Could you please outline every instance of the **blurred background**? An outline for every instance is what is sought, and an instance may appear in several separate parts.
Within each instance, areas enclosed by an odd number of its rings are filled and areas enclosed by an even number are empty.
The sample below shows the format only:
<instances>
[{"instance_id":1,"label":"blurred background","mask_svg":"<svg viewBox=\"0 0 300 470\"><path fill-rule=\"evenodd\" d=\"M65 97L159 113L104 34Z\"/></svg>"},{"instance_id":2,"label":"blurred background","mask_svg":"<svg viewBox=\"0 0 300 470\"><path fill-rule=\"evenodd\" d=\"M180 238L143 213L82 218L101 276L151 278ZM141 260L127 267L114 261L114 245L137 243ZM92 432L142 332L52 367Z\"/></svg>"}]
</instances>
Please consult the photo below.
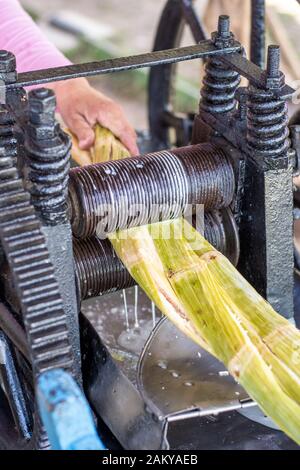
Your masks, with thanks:
<instances>
[{"instance_id":1,"label":"blurred background","mask_svg":"<svg viewBox=\"0 0 300 470\"><path fill-rule=\"evenodd\" d=\"M166 0L50 0L21 0L22 4L46 34L68 58L77 63L146 52L152 49L157 25ZM282 68L289 83L300 78L297 72L300 55L299 39L300 35L300 6L296 0L267 0L267 44L276 43L281 45L282 53ZM103 76L92 80L93 85L120 102L124 107L130 120L137 129L147 128L147 69L130 72ZM195 0L195 9L204 22L206 30L210 32L216 29L217 16L223 13L231 15L232 29L242 44L248 47L249 39L250 0ZM195 61L182 64L177 68L174 99L178 111L195 112L198 105L201 74L201 64ZM180 44L185 45L195 43L187 27Z\"/></svg>"}]
</instances>

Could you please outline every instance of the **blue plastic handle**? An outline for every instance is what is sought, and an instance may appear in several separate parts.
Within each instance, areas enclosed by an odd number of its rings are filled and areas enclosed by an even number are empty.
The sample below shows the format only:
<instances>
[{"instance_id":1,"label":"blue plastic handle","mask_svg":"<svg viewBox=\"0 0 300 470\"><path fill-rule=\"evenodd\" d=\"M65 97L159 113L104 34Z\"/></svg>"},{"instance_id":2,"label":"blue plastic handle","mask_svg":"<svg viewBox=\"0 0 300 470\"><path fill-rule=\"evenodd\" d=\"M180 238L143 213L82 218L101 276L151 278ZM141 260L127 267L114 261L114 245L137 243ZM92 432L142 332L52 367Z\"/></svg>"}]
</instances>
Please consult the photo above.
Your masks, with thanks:
<instances>
[{"instance_id":1,"label":"blue plastic handle","mask_svg":"<svg viewBox=\"0 0 300 470\"><path fill-rule=\"evenodd\" d=\"M52 449L57 450L106 450L98 435L95 426L92 413L88 403L83 393L75 381L68 373L60 369L56 369L41 374L37 383L37 398L42 420L47 432Z\"/></svg>"}]
</instances>

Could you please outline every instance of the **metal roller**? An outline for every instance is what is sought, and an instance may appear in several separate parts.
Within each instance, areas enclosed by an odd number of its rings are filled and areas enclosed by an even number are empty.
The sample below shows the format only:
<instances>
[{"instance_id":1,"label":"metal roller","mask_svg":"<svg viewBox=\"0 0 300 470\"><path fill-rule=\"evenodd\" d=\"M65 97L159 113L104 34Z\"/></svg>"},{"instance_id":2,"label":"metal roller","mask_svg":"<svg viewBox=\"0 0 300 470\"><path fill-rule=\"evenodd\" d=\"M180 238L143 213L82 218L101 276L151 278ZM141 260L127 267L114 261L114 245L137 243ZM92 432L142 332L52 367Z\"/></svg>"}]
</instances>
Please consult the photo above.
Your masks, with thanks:
<instances>
[{"instance_id":1,"label":"metal roller","mask_svg":"<svg viewBox=\"0 0 300 470\"><path fill-rule=\"evenodd\" d=\"M111 244L108 239L102 241L95 236L90 238L81 240L73 239L73 250L75 262L75 271L77 284L81 300L130 287L135 284L133 279L120 260L115 253Z\"/></svg>"},{"instance_id":2,"label":"metal roller","mask_svg":"<svg viewBox=\"0 0 300 470\"><path fill-rule=\"evenodd\" d=\"M115 253L113 248L108 239L101 240L95 236L90 238L78 240L74 238L73 243L73 248L75 263L75 270L78 289L81 300L105 294L133 286L135 282L123 264ZM207 240L217 249L230 259L233 264L237 264L239 253L239 242L236 224L230 209L223 209L223 210L204 214L204 234Z\"/></svg>"},{"instance_id":3,"label":"metal roller","mask_svg":"<svg viewBox=\"0 0 300 470\"><path fill-rule=\"evenodd\" d=\"M69 208L73 234L78 238L85 238L96 234L102 238L106 234L117 230L178 217L186 211L189 205L203 204L206 212L226 207L232 202L235 186L233 168L229 159L222 149L210 144L201 144L192 146L135 157L92 165L82 168L75 168L70 171L69 200Z\"/></svg>"}]
</instances>

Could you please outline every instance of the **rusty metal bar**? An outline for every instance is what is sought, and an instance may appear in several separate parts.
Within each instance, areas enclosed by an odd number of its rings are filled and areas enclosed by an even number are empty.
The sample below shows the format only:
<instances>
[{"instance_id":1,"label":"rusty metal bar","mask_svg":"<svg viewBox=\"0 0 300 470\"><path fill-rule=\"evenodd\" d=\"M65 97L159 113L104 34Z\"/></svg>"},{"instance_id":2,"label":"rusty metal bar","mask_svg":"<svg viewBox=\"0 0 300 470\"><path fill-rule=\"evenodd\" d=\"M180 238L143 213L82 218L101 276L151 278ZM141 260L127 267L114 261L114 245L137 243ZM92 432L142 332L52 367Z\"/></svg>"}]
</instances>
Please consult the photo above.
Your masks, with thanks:
<instances>
[{"instance_id":1,"label":"rusty metal bar","mask_svg":"<svg viewBox=\"0 0 300 470\"><path fill-rule=\"evenodd\" d=\"M205 40L196 45L173 49L142 54L133 56L103 60L103 61L79 64L20 73L16 82L12 83L6 85L8 89L38 85L58 81L83 77L87 77L148 67L173 63L195 59L206 58L206 57L235 52L241 48L238 43L231 47L225 48L216 48L210 40Z\"/></svg>"}]
</instances>

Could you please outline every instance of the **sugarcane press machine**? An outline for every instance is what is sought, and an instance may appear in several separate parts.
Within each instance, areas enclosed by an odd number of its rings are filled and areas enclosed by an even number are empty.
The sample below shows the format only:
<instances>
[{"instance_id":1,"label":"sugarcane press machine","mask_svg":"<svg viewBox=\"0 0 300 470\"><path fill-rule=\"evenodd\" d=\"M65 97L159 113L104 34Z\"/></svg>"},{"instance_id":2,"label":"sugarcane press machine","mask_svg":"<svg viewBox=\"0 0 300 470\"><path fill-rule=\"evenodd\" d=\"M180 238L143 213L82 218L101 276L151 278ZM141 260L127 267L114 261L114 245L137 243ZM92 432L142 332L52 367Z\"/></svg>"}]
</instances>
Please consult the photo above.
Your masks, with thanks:
<instances>
[{"instance_id":1,"label":"sugarcane press machine","mask_svg":"<svg viewBox=\"0 0 300 470\"><path fill-rule=\"evenodd\" d=\"M103 233L147 223L181 215L191 206L204 207L204 233L208 240L228 257L260 293L285 317L294 321L297 304L294 298L293 210L293 176L298 170L299 144L299 125L288 127L287 102L295 92L285 81L280 69L280 51L278 46L269 46L264 67L264 2L252 1L252 52L250 61L231 31L228 16L220 16L216 30L208 40L193 8L193 1L167 1L153 52L129 57L18 74L15 57L8 51L0 51L1 106L0 111L0 231L1 256L0 351L0 448L19 449L49 449L49 440L38 406L39 378L49 371L62 369L76 380L89 402L99 434L109 448L142 449L173 449L238 448L285 449L297 447L259 412L256 405L215 359L188 340L166 318L153 318L153 309L117 257ZM48 88L36 88L27 94L23 88L57 81L135 69L151 66L149 85L150 131L139 136L142 156L70 169L70 141L55 119L56 102L53 94ZM172 112L169 100L170 83L176 62L205 60L205 68L199 110L195 115L179 116ZM176 47L183 20L189 22L197 45ZM129 317L131 296L139 294L139 307L133 307L134 325ZM133 205L145 208L136 215L124 216L124 208ZM166 18L174 36L164 37ZM241 75L249 81L248 87L239 87ZM170 143L170 135L176 136L175 142Z\"/></svg>"}]
</instances>

